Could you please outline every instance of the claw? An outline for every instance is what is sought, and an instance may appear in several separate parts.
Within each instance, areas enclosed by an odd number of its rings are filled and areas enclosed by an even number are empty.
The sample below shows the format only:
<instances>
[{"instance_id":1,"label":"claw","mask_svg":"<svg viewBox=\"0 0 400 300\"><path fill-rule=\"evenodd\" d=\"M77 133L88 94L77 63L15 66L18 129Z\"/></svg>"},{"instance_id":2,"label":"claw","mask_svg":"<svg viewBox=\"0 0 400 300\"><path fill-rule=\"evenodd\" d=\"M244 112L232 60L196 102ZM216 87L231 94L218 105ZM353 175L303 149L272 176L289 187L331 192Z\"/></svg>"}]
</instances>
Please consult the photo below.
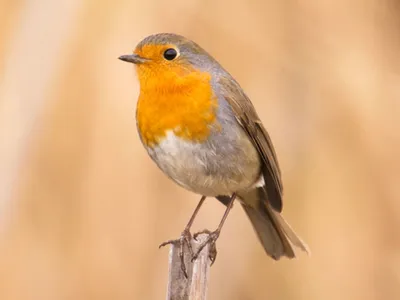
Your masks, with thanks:
<instances>
[{"instance_id":1,"label":"claw","mask_svg":"<svg viewBox=\"0 0 400 300\"><path fill-rule=\"evenodd\" d=\"M217 255L217 251L215 243L211 246L211 247L209 255L209 258L211 262L211 266L213 265L216 259Z\"/></svg>"},{"instance_id":2,"label":"claw","mask_svg":"<svg viewBox=\"0 0 400 300\"><path fill-rule=\"evenodd\" d=\"M205 229L201 231L194 234L193 237L197 242L197 237L202 234L206 234L210 235L211 233L211 231L207 229Z\"/></svg>"},{"instance_id":3,"label":"claw","mask_svg":"<svg viewBox=\"0 0 400 300\"><path fill-rule=\"evenodd\" d=\"M192 237L189 231L190 230L184 230L179 238L174 240L169 240L160 244L159 248L163 247L167 245L171 244L175 246L179 245L179 250L178 254L181 261L181 269L186 279L188 278L188 276L184 260L184 245L186 244L189 250L190 256L194 255L192 247L191 242Z\"/></svg>"},{"instance_id":4,"label":"claw","mask_svg":"<svg viewBox=\"0 0 400 300\"><path fill-rule=\"evenodd\" d=\"M197 251L192 257L192 262L196 260L201 252L208 243L210 245L209 258L211 262L211 265L213 265L216 259L217 254L216 243L220 233L219 230L218 230L211 232L208 230L204 230L194 234L193 238L197 241L197 237L201 234L208 234L208 236L206 240L201 244Z\"/></svg>"}]
</instances>

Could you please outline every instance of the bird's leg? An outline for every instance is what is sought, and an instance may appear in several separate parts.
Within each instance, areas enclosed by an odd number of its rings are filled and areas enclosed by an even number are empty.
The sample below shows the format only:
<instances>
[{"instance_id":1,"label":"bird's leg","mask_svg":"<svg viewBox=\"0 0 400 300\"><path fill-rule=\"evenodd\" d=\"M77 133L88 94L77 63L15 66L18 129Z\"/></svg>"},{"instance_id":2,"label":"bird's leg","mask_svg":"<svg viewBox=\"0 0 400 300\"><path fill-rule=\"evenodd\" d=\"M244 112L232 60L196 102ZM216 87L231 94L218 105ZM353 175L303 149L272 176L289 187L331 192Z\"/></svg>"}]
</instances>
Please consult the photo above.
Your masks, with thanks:
<instances>
[{"instance_id":1,"label":"bird's leg","mask_svg":"<svg viewBox=\"0 0 400 300\"><path fill-rule=\"evenodd\" d=\"M218 227L215 231L211 232L208 230L204 230L195 234L194 235L194 239L196 239L198 235L205 233L209 235L208 236L206 240L202 243L193 257L192 260L193 262L198 257L200 253L207 244L211 245L210 246L210 251L209 258L211 261L211 265L214 263L217 255L217 252L215 244L220 234L222 228L231 209L232 209L236 196L235 192L231 197L224 214L220 223Z\"/></svg>"},{"instance_id":2,"label":"bird's leg","mask_svg":"<svg viewBox=\"0 0 400 300\"><path fill-rule=\"evenodd\" d=\"M161 244L159 247L160 248L169 244L178 245L179 245L179 255L181 262L181 268L186 278L188 277L184 260L184 245L186 244L189 250L191 256L193 256L193 251L191 243L191 239L192 237L190 231L190 229L198 212L200 209L206 198L206 196L202 196L202 197L199 202L189 221L178 239L172 240L167 241Z\"/></svg>"}]
</instances>

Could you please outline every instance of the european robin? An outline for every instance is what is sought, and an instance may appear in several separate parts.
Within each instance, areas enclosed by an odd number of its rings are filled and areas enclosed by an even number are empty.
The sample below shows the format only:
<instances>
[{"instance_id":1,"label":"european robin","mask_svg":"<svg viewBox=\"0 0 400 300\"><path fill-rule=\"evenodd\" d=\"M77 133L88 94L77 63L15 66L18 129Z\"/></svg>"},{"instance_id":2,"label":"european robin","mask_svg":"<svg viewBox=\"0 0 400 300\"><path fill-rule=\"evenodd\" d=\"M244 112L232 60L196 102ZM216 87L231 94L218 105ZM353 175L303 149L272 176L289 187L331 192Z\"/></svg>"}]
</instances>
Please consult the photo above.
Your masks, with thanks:
<instances>
[{"instance_id":1,"label":"european robin","mask_svg":"<svg viewBox=\"0 0 400 300\"><path fill-rule=\"evenodd\" d=\"M190 252L195 259L201 250L208 242L215 250L210 258L214 262L216 254L215 243L235 199L239 200L250 220L256 233L267 254L276 260L283 256L290 258L295 257L294 246L307 252L307 246L295 233L280 214L282 210L282 187L281 174L273 144L253 105L236 80L209 54L194 42L182 36L168 33L162 33L146 37L136 47L132 54L119 57L121 60L135 64L140 86L136 115L137 127L141 141L151 158L165 174L179 185L190 191L202 195L201 200L179 239L161 244L180 243L180 255L183 260L183 247L186 243L190 251L190 228L199 209L207 197L215 197L227 207L224 215L217 229L208 233L208 237L197 253ZM185 272L184 263L181 268Z\"/></svg>"}]
</instances>

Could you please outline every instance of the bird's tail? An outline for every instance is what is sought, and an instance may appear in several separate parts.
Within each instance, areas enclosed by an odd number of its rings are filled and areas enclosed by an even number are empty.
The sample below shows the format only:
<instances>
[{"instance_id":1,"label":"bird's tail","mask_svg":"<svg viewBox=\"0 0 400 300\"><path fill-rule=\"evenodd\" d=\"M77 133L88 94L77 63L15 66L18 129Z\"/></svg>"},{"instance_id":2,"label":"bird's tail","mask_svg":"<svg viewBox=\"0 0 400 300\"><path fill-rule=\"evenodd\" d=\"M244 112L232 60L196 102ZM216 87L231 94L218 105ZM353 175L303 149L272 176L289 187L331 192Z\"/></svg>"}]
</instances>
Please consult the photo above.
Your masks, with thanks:
<instances>
[{"instance_id":1,"label":"bird's tail","mask_svg":"<svg viewBox=\"0 0 400 300\"><path fill-rule=\"evenodd\" d=\"M242 201L242 205L251 222L256 233L267 254L277 261L283 256L290 258L294 258L295 256L294 246L299 248L305 252L309 253L308 247L297 235L290 226L279 213L273 210L267 202L263 200L264 192L260 189L256 189L239 196Z\"/></svg>"}]
</instances>

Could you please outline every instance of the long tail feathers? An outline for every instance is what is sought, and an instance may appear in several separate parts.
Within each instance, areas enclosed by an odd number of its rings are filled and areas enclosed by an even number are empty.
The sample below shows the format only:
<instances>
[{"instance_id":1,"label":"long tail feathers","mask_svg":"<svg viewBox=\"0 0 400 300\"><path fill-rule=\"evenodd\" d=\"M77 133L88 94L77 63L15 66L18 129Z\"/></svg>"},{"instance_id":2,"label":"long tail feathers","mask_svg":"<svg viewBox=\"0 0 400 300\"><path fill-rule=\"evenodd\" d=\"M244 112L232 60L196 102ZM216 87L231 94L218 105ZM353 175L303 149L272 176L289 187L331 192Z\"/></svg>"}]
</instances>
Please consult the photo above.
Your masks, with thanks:
<instances>
[{"instance_id":1,"label":"long tail feathers","mask_svg":"<svg viewBox=\"0 0 400 300\"><path fill-rule=\"evenodd\" d=\"M260 193L254 193L241 195L242 205L251 222L256 233L267 254L276 260L278 260L283 256L290 258L294 258L295 256L294 246L299 248L307 253L310 253L308 247L296 234L289 225L279 213L274 211L271 207L260 198Z\"/></svg>"},{"instance_id":2,"label":"long tail feathers","mask_svg":"<svg viewBox=\"0 0 400 300\"><path fill-rule=\"evenodd\" d=\"M286 221L280 213L273 211L272 212L277 220L277 222L281 225L282 229L291 243L295 246L299 248L303 251L307 253L309 255L311 254L310 250L308 246L294 231L291 227Z\"/></svg>"}]
</instances>

